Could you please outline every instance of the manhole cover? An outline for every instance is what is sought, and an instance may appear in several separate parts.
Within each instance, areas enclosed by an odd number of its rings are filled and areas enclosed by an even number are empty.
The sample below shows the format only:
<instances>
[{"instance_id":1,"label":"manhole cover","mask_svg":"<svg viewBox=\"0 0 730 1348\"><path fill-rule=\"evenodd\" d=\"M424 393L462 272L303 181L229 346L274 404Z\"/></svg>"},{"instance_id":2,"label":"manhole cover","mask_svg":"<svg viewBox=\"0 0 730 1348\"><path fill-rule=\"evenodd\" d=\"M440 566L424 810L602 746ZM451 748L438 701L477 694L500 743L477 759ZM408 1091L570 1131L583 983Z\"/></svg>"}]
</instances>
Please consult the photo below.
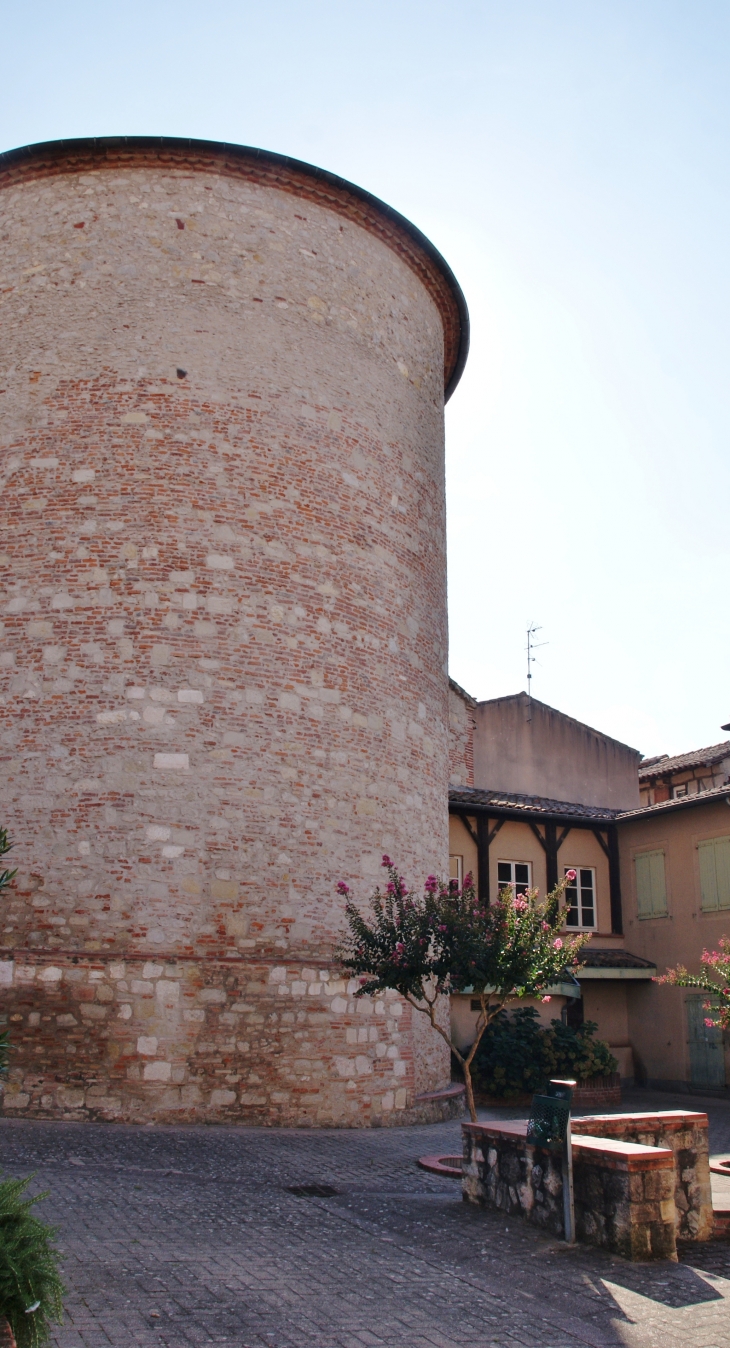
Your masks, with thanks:
<instances>
[{"instance_id":1,"label":"manhole cover","mask_svg":"<svg viewBox=\"0 0 730 1348\"><path fill-rule=\"evenodd\" d=\"M300 1185L286 1186L286 1191L297 1197L304 1197L329 1198L337 1195L339 1191L328 1184L304 1184Z\"/></svg>"}]
</instances>

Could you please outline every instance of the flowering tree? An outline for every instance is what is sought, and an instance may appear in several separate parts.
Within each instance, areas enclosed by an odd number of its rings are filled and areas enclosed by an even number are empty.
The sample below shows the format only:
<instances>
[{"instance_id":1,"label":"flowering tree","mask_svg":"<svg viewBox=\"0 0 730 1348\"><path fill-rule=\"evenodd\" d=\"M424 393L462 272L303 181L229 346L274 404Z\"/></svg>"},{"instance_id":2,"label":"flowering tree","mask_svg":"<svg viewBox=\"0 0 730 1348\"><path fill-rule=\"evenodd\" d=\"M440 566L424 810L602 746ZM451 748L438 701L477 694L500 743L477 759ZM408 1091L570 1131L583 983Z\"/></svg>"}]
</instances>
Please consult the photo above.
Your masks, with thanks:
<instances>
[{"instance_id":1,"label":"flowering tree","mask_svg":"<svg viewBox=\"0 0 730 1348\"><path fill-rule=\"evenodd\" d=\"M370 916L363 916L343 881L337 891L346 898L347 929L338 953L341 964L361 981L356 997L393 988L417 1010L425 1014L463 1068L470 1118L477 1120L470 1068L486 1027L509 1001L545 995L568 964L577 964L576 956L589 937L564 934L564 892L576 873L568 871L563 881L540 903L536 889L516 896L511 888L503 889L491 906L478 898L471 875L466 876L463 887L428 876L422 896L411 892L389 857L384 856L381 862L389 877L385 890L377 888L370 901ZM456 1046L449 1030L439 1020L436 1007L441 996L469 990L480 1003L473 1044L465 1055Z\"/></svg>"},{"instance_id":2,"label":"flowering tree","mask_svg":"<svg viewBox=\"0 0 730 1348\"><path fill-rule=\"evenodd\" d=\"M680 965L654 980L658 983L686 987L698 988L710 994L712 999L704 1003L704 1009L711 1014L705 1016L704 1023L709 1028L717 1027L726 1030L730 1030L730 938L723 936L719 942L720 949L712 952L704 951L701 957L703 971L699 976L690 975L685 967Z\"/></svg>"}]
</instances>

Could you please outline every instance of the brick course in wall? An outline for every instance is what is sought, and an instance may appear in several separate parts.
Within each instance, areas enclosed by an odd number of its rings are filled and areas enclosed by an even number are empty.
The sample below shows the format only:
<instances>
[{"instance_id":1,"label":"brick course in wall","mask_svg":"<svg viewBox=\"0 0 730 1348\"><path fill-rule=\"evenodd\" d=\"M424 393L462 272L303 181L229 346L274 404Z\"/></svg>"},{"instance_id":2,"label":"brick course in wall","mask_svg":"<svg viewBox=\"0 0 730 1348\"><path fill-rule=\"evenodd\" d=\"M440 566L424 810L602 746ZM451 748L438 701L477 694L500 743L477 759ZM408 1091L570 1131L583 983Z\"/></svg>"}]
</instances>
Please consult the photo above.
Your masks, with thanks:
<instances>
[{"instance_id":1,"label":"brick course in wall","mask_svg":"<svg viewBox=\"0 0 730 1348\"><path fill-rule=\"evenodd\" d=\"M446 872L448 734L443 461L444 327L449 281L407 240L390 219L380 232L346 205L303 191L300 179L235 171L221 160L147 151L83 159L51 153L11 164L0 178L0 449L3 486L1 704L3 722L2 819L13 835L19 875L1 911L3 1002L16 1047L6 1109L66 1117L221 1118L263 1122L350 1123L413 1118L415 1096L449 1079L448 1053L397 1000L355 1002L331 961L343 914L334 883L343 877L363 899L378 879L380 854L388 850L416 884L431 870Z\"/></svg>"}]
</instances>

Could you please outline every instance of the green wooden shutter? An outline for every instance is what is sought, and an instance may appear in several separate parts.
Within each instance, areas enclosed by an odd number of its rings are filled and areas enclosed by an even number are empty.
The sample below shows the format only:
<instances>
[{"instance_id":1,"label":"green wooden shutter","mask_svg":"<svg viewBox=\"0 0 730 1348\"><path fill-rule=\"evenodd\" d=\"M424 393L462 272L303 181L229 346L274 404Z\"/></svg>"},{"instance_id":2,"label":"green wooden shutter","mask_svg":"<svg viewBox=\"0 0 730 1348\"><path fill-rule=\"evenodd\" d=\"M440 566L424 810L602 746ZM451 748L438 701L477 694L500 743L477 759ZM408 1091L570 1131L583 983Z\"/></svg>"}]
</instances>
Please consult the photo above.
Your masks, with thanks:
<instances>
[{"instance_id":1,"label":"green wooden shutter","mask_svg":"<svg viewBox=\"0 0 730 1348\"><path fill-rule=\"evenodd\" d=\"M718 891L718 906L722 909L730 908L730 836L716 840L715 846L716 868Z\"/></svg>"},{"instance_id":2,"label":"green wooden shutter","mask_svg":"<svg viewBox=\"0 0 730 1348\"><path fill-rule=\"evenodd\" d=\"M660 850L635 856L635 868L638 910L638 916L642 918L664 915L667 911L664 856L664 852Z\"/></svg>"},{"instance_id":3,"label":"green wooden shutter","mask_svg":"<svg viewBox=\"0 0 730 1348\"><path fill-rule=\"evenodd\" d=\"M730 908L730 837L724 837L703 842L698 845L701 892L701 906L703 911L713 911Z\"/></svg>"}]
</instances>

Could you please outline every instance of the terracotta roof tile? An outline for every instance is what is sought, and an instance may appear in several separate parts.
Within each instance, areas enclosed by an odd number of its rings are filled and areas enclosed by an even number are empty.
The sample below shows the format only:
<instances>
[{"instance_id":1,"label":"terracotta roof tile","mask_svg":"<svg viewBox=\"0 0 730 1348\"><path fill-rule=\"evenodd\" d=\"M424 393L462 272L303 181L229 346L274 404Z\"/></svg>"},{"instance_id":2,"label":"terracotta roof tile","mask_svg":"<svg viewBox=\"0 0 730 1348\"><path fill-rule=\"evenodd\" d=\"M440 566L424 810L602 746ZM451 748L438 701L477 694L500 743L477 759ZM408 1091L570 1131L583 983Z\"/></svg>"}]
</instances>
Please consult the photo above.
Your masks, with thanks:
<instances>
[{"instance_id":1,"label":"terracotta roof tile","mask_svg":"<svg viewBox=\"0 0 730 1348\"><path fill-rule=\"evenodd\" d=\"M620 811L605 807L600 807L508 792L461 786L451 786L449 790L449 801L451 805L471 806L490 806L496 809L514 810L528 814L570 819L594 820L598 823L611 822L619 816Z\"/></svg>"},{"instance_id":2,"label":"terracotta roof tile","mask_svg":"<svg viewBox=\"0 0 730 1348\"><path fill-rule=\"evenodd\" d=\"M640 780L664 776L688 768L705 765L710 766L730 757L730 739L718 744L671 757L664 755L649 759L639 765L639 776Z\"/></svg>"}]
</instances>

